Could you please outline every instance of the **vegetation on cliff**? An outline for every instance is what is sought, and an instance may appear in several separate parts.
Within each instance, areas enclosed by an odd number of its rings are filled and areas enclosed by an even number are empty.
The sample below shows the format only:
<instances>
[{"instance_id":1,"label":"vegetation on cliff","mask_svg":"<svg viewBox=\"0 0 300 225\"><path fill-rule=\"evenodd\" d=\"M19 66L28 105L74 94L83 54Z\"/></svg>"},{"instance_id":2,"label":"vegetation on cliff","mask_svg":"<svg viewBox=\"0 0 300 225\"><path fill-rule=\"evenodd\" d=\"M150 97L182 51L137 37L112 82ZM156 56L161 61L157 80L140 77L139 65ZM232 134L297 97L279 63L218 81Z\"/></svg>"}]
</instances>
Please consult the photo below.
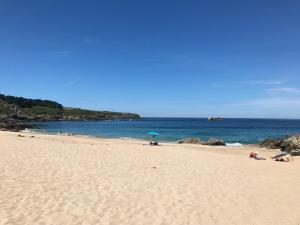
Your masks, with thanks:
<instances>
[{"instance_id":1,"label":"vegetation on cliff","mask_svg":"<svg viewBox=\"0 0 300 225\"><path fill-rule=\"evenodd\" d=\"M8 103L9 104L14 104L22 108L32 108L36 106L40 107L53 108L59 109L62 110L63 108L64 107L60 104L56 102L48 100L34 99L29 99L21 97L9 96L5 96L7 95L0 94L0 99Z\"/></svg>"},{"instance_id":2,"label":"vegetation on cliff","mask_svg":"<svg viewBox=\"0 0 300 225\"><path fill-rule=\"evenodd\" d=\"M7 96L0 93L0 120L3 124L9 121L10 123L18 121L35 121L58 120L97 120L120 119L137 119L141 117L137 114L131 113L114 112L104 111L97 111L75 108L62 107L63 105L54 101L45 100L37 99L29 99L21 97Z\"/></svg>"},{"instance_id":3,"label":"vegetation on cliff","mask_svg":"<svg viewBox=\"0 0 300 225\"><path fill-rule=\"evenodd\" d=\"M107 111L99 111L89 110L77 108L65 107L63 111L63 118L66 120L92 120L97 120L102 119L100 120L119 119L136 119L141 117L138 114L130 113L111 112Z\"/></svg>"}]
</instances>

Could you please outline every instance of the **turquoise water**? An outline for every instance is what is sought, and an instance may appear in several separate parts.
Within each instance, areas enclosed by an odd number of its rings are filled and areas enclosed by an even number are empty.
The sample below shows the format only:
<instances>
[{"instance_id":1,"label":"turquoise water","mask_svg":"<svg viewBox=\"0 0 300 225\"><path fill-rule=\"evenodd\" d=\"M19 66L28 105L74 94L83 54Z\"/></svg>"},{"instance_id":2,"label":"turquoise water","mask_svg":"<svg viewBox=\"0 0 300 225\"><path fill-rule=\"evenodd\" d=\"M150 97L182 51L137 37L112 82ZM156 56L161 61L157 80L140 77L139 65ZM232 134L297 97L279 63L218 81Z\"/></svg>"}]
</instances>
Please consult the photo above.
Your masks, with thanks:
<instances>
[{"instance_id":1,"label":"turquoise water","mask_svg":"<svg viewBox=\"0 0 300 225\"><path fill-rule=\"evenodd\" d=\"M79 135L87 135L112 138L124 138L145 139L146 134L150 131L154 131L158 132L160 141L168 141L172 142L177 141L183 138L192 137L197 137L203 139L207 139L211 137L224 139L228 143L240 143L245 144L252 143L256 143L266 138L270 138L281 137L290 134L300 133L300 120L265 119L225 119L222 121L211 122L206 119L182 118L142 118L144 119L130 121L126 120L114 121L64 121L42 122L38 123L41 129L45 129L48 133L56 133L61 132L66 133L73 132Z\"/></svg>"}]
</instances>

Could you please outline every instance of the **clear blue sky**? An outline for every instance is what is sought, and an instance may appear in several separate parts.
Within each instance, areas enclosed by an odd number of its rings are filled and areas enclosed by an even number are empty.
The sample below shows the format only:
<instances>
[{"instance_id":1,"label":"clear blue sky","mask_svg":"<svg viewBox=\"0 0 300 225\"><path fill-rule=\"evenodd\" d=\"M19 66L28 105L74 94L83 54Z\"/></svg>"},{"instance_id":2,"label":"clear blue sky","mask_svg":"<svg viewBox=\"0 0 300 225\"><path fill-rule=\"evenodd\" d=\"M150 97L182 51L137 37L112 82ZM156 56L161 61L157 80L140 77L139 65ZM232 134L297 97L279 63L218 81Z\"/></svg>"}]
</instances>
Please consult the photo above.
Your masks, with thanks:
<instances>
[{"instance_id":1,"label":"clear blue sky","mask_svg":"<svg viewBox=\"0 0 300 225\"><path fill-rule=\"evenodd\" d=\"M144 116L201 117L205 116L300 118L300 1L275 1L254 0L250 1L213 0L208 1L146 1L140 0L136 1L44 0L0 0L0 93L33 98L41 98L55 100L65 105L93 109L137 112Z\"/></svg>"}]
</instances>

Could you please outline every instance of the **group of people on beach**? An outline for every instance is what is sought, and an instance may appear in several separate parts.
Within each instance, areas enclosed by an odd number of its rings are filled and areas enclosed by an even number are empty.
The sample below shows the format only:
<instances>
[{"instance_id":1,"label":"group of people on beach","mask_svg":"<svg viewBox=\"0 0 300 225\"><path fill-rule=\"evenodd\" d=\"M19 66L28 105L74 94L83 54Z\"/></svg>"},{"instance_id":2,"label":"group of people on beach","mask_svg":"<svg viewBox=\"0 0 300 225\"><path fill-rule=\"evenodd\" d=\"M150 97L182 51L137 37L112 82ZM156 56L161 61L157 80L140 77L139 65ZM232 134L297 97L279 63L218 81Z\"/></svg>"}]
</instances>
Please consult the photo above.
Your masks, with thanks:
<instances>
[{"instance_id":1,"label":"group of people on beach","mask_svg":"<svg viewBox=\"0 0 300 225\"><path fill-rule=\"evenodd\" d=\"M293 161L293 160L290 154L286 152L280 152L280 153L270 158L273 160L283 162L289 162ZM249 156L249 157L254 159L257 160L266 160L266 158L259 155L258 152L251 152Z\"/></svg>"}]
</instances>

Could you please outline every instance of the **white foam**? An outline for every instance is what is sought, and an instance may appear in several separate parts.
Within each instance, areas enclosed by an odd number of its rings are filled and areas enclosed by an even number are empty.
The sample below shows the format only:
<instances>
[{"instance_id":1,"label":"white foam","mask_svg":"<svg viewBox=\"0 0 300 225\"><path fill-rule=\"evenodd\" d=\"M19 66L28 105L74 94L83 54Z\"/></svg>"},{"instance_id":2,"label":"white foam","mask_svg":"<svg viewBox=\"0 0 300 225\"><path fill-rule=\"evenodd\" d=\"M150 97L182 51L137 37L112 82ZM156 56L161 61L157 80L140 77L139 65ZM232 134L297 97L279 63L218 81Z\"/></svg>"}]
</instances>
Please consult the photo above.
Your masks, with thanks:
<instances>
[{"instance_id":1,"label":"white foam","mask_svg":"<svg viewBox=\"0 0 300 225\"><path fill-rule=\"evenodd\" d=\"M136 140L134 138L128 137L121 137L118 139L125 140Z\"/></svg>"},{"instance_id":2,"label":"white foam","mask_svg":"<svg viewBox=\"0 0 300 225\"><path fill-rule=\"evenodd\" d=\"M31 133L33 131L27 128L24 129L26 130L21 130L22 133Z\"/></svg>"},{"instance_id":3,"label":"white foam","mask_svg":"<svg viewBox=\"0 0 300 225\"><path fill-rule=\"evenodd\" d=\"M243 144L239 143L226 143L226 146L231 147L243 147Z\"/></svg>"}]
</instances>

